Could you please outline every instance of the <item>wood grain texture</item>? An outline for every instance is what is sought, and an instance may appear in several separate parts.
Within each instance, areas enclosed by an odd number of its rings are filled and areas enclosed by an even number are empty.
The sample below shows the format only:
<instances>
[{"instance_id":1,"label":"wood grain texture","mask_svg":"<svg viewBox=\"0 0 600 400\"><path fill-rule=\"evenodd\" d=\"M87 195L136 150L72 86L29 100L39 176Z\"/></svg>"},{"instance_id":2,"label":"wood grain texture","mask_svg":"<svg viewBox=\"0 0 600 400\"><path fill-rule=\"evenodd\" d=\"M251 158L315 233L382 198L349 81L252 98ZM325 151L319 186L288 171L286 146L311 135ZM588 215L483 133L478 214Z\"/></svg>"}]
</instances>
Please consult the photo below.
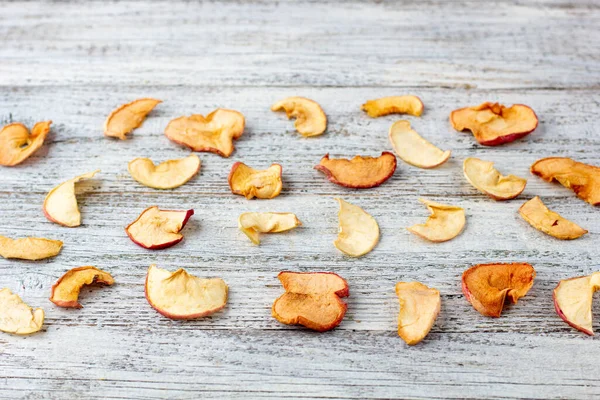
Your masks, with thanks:
<instances>
[{"instance_id":1,"label":"wood grain texture","mask_svg":"<svg viewBox=\"0 0 600 400\"><path fill-rule=\"evenodd\" d=\"M559 185L546 183L528 173L530 164L545 156L566 156L600 166L600 139L597 128L600 111L600 44L597 40L600 8L596 2L526 1L516 5L508 2L392 2L165 2L95 3L0 2L0 125L53 119L52 131L44 147L22 165L0 169L0 235L48 237L66 242L60 256L37 262L0 259L0 287L9 287L29 304L47 310L44 331L30 337L0 335L0 399L118 398L137 399L188 398L597 398L600 350L594 340L569 328L555 313L550 294L559 280L599 269L600 212ZM419 170L400 161L394 177L376 189L354 190L337 187L312 168L327 151L335 158L392 151L386 132L398 116L371 119L359 109L364 100L407 93L420 95L426 107L422 118L408 117L414 129L439 147L453 151L449 162L434 170ZM239 110L246 116L247 128L230 159L200 152L201 174L176 190L158 191L141 186L127 173L127 163L135 157L149 157L156 162L187 155L188 151L165 138L164 127L176 116L211 112L217 106ZM336 330L322 334L280 324L269 315L272 302L283 292L276 275L281 270L334 271L348 280L351 289L347 317ZM172 269L183 267L197 276L222 277L231 286L228 308L212 317L190 321L171 321L157 314L144 299L143 284L148 265ZM460 291L460 276L471 264L520 261L532 263L538 274L530 293L498 319L483 318L466 302ZM450 110L488 100L531 105L540 118L540 127L525 139L497 148L479 146L470 134L455 132L447 121ZM395 282L415 279L442 291L442 312L426 341L410 349L397 337ZM150 205L197 211L184 230L185 241L164 251L143 250L128 239L123 228ZM345 257L332 246L337 233L337 196L362 207L378 220L383 237L374 251L359 259ZM528 178L526 190L514 201L494 202L469 185L462 174L462 159L472 156L494 161L498 170ZM284 190L276 200L250 201L230 193L226 176L235 160L262 169L276 161L283 166ZM424 221L428 214L418 197L459 205L467 211L467 227L461 236L449 242L433 245L410 234L404 227ZM82 310L61 310L48 300L51 285L69 268L91 264L110 272L117 280L115 286L82 291ZM60 182L98 168L103 172L77 186L83 225L70 230L47 221L40 209L46 193ZM591 232L576 241L559 241L536 231L517 215L521 203L537 194L552 209ZM269 111L271 103L295 94L318 100L329 117L327 134L307 139L298 135L283 114ZM164 100L126 142L103 137L103 119L117 106L143 96ZM288 233L264 236L260 247L255 246L237 229L237 217L244 211L295 212L304 225Z\"/></svg>"}]
</instances>

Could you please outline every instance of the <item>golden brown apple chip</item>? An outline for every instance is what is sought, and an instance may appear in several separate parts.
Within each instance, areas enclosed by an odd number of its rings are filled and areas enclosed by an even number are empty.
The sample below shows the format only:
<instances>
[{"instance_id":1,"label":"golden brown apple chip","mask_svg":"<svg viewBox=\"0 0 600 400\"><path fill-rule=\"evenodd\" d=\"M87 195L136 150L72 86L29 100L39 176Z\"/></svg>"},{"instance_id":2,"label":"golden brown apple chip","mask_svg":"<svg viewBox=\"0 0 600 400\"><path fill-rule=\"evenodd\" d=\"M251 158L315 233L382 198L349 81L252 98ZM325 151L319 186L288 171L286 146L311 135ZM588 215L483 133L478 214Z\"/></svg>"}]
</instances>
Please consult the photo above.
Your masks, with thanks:
<instances>
[{"instance_id":1,"label":"golden brown apple chip","mask_svg":"<svg viewBox=\"0 0 600 400\"><path fill-rule=\"evenodd\" d=\"M327 127L327 118L319 104L311 100L301 97L289 97L272 105L271 111L285 111L288 119L296 118L294 126L299 133L306 137L315 136L323 134Z\"/></svg>"},{"instance_id":2,"label":"golden brown apple chip","mask_svg":"<svg viewBox=\"0 0 600 400\"><path fill-rule=\"evenodd\" d=\"M168 248L178 243L183 239L183 235L179 233L185 226L190 218L194 213L194 209L186 210L161 210L156 206L152 206L143 211L137 219L126 227L125 231L132 241L142 247L154 250Z\"/></svg>"},{"instance_id":3,"label":"golden brown apple chip","mask_svg":"<svg viewBox=\"0 0 600 400\"><path fill-rule=\"evenodd\" d=\"M591 275L573 278L565 280L561 280L553 292L554 303L557 314L568 324L578 330L583 332L588 335L593 336L594 334L592 326L592 307L593 293L600 289L600 272L596 272Z\"/></svg>"},{"instance_id":4,"label":"golden brown apple chip","mask_svg":"<svg viewBox=\"0 0 600 400\"><path fill-rule=\"evenodd\" d=\"M419 97L412 95L406 95L402 96L395 96L385 97L374 100L370 100L363 104L361 108L362 110L367 112L370 117L374 118L391 114L408 114L416 116L421 116L424 106Z\"/></svg>"},{"instance_id":5,"label":"golden brown apple chip","mask_svg":"<svg viewBox=\"0 0 600 400\"><path fill-rule=\"evenodd\" d=\"M30 260L38 260L56 256L61 250L63 243L62 241L31 237L27 238L12 239L4 236L0 236L0 256L7 258L12 258Z\"/></svg>"},{"instance_id":6,"label":"golden brown apple chip","mask_svg":"<svg viewBox=\"0 0 600 400\"><path fill-rule=\"evenodd\" d=\"M110 137L115 137L125 141L126 135L131 132L142 124L148 114L162 101L150 98L142 98L123 105L111 112L104 124L104 135Z\"/></svg>"},{"instance_id":7,"label":"golden brown apple chip","mask_svg":"<svg viewBox=\"0 0 600 400\"><path fill-rule=\"evenodd\" d=\"M259 246L260 242L259 233L277 233L290 230L302 225L295 214L289 213L255 212L248 212L240 215L238 222L240 230L255 244Z\"/></svg>"},{"instance_id":8,"label":"golden brown apple chip","mask_svg":"<svg viewBox=\"0 0 600 400\"><path fill-rule=\"evenodd\" d=\"M48 220L69 227L75 227L81 225L81 215L78 208L77 200L75 196L75 184L82 180L90 179L101 170L97 170L92 172L81 175L67 181L52 189L47 195L44 202L43 209L44 213Z\"/></svg>"},{"instance_id":9,"label":"golden brown apple chip","mask_svg":"<svg viewBox=\"0 0 600 400\"><path fill-rule=\"evenodd\" d=\"M22 301L18 295L13 294L9 289L5 288L0 290L0 331L20 335L25 335L34 333L40 331L43 325L44 317L44 311L40 307L34 310Z\"/></svg>"},{"instance_id":10,"label":"golden brown apple chip","mask_svg":"<svg viewBox=\"0 0 600 400\"><path fill-rule=\"evenodd\" d=\"M347 282L336 274L328 272L304 273L284 271L279 273L278 277L286 292L275 301L272 308L272 316L283 324L294 325L298 324L319 332L323 332L333 329L339 325L345 316L347 305L341 298L349 296L349 288Z\"/></svg>"},{"instance_id":11,"label":"golden brown apple chip","mask_svg":"<svg viewBox=\"0 0 600 400\"><path fill-rule=\"evenodd\" d=\"M201 162L198 156L192 154L185 158L166 161L156 165L148 158L137 158L131 161L128 165L128 171L135 180L146 186L157 189L172 189L183 185L196 175L200 169Z\"/></svg>"},{"instance_id":12,"label":"golden brown apple chip","mask_svg":"<svg viewBox=\"0 0 600 400\"><path fill-rule=\"evenodd\" d=\"M505 302L516 303L521 297L525 296L532 286L536 274L534 269L530 264L524 263L499 263L495 264L482 264L476 265L466 270L462 276L462 290L466 298L478 312L485 316L496 317L500 317Z\"/></svg>"},{"instance_id":13,"label":"golden brown apple chip","mask_svg":"<svg viewBox=\"0 0 600 400\"><path fill-rule=\"evenodd\" d=\"M536 175L549 182L555 180L567 188L573 190L578 197L595 206L600 205L600 168L595 166L590 165L575 161L569 158L553 157L538 160L531 166L531 172Z\"/></svg>"},{"instance_id":14,"label":"golden brown apple chip","mask_svg":"<svg viewBox=\"0 0 600 400\"><path fill-rule=\"evenodd\" d=\"M398 319L398 335L409 345L415 345L424 339L431 329L440 311L441 303L440 294L438 290L429 287L419 282L398 282L395 287L396 293L399 299L400 309Z\"/></svg>"},{"instance_id":15,"label":"golden brown apple chip","mask_svg":"<svg viewBox=\"0 0 600 400\"><path fill-rule=\"evenodd\" d=\"M273 164L268 168L264 170L255 170L249 167L245 164L241 162L235 162L228 177L228 182L231 189L232 193L245 196L248 200L255 197L261 199L270 199L278 196L282 189L282 167L278 164Z\"/></svg>"},{"instance_id":16,"label":"golden brown apple chip","mask_svg":"<svg viewBox=\"0 0 600 400\"><path fill-rule=\"evenodd\" d=\"M463 172L465 177L475 188L494 199L499 201L512 199L518 196L525 188L527 180L513 175L504 176L497 170L493 166L494 162L485 161L475 158L466 158L463 163Z\"/></svg>"},{"instance_id":17,"label":"golden brown apple chip","mask_svg":"<svg viewBox=\"0 0 600 400\"><path fill-rule=\"evenodd\" d=\"M50 130L51 121L44 121L35 124L30 134L26 126L20 123L14 123L4 126L0 132L0 165L7 166L13 166L21 163L38 150L43 144L46 137Z\"/></svg>"},{"instance_id":18,"label":"golden brown apple chip","mask_svg":"<svg viewBox=\"0 0 600 400\"><path fill-rule=\"evenodd\" d=\"M407 228L411 232L425 239L435 242L443 242L453 239L461 233L466 223L465 211L460 207L450 205L446 205L437 203L423 199L418 200L426 205L431 214L425 224L417 224Z\"/></svg>"},{"instance_id":19,"label":"golden brown apple chip","mask_svg":"<svg viewBox=\"0 0 600 400\"><path fill-rule=\"evenodd\" d=\"M462 108L454 111L450 114L450 120L452 125L457 131L470 130L473 134L475 138L480 144L488 146L495 146L514 141L527 135L536 129L538 125L538 119L534 111L528 106L517 104L510 107L506 107L498 103L485 102L478 106Z\"/></svg>"},{"instance_id":20,"label":"golden brown apple chip","mask_svg":"<svg viewBox=\"0 0 600 400\"><path fill-rule=\"evenodd\" d=\"M68 308L82 308L83 306L77 301L82 287L85 285L97 284L110 285L114 284L114 279L109 273L92 266L84 266L82 267L74 268L68 271L52 286L52 290L50 300L58 306Z\"/></svg>"},{"instance_id":21,"label":"golden brown apple chip","mask_svg":"<svg viewBox=\"0 0 600 400\"><path fill-rule=\"evenodd\" d=\"M351 160L345 159L330 159L328 153L323 157L318 165L314 168L324 173L330 181L341 186L352 188L358 188L362 189L375 187L380 185L392 176L396 168L396 158L391 152L382 152L381 157L369 157L355 156Z\"/></svg>"},{"instance_id":22,"label":"golden brown apple chip","mask_svg":"<svg viewBox=\"0 0 600 400\"><path fill-rule=\"evenodd\" d=\"M368 253L375 247L379 240L380 233L378 224L375 219L361 208L355 205L349 203L341 199L337 198L340 208L338 213L339 223L339 232L337 238L334 242L335 247L347 255L354 257L359 257Z\"/></svg>"},{"instance_id":23,"label":"golden brown apple chip","mask_svg":"<svg viewBox=\"0 0 600 400\"><path fill-rule=\"evenodd\" d=\"M526 202L520 207L519 212L523 219L540 231L559 239L566 240L576 239L589 232L576 224L562 217L557 213L549 210L537 195L536 197Z\"/></svg>"},{"instance_id":24,"label":"golden brown apple chip","mask_svg":"<svg viewBox=\"0 0 600 400\"><path fill-rule=\"evenodd\" d=\"M425 169L434 168L444 163L449 159L451 152L441 150L423 138L415 131L411 129L410 122L405 120L401 120L394 123L389 130L389 139L397 155L404 161L414 166Z\"/></svg>"},{"instance_id":25,"label":"golden brown apple chip","mask_svg":"<svg viewBox=\"0 0 600 400\"><path fill-rule=\"evenodd\" d=\"M179 320L184 319L192 319L210 315L224 308L227 302L228 286L221 278L204 279L191 275L181 268L173 272L151 265L148 271L145 286L145 292L147 300L154 309L167 318Z\"/></svg>"},{"instance_id":26,"label":"golden brown apple chip","mask_svg":"<svg viewBox=\"0 0 600 400\"><path fill-rule=\"evenodd\" d=\"M165 130L165 135L172 141L185 146L194 151L201 152L212 152L218 154L223 157L229 157L234 150L233 141L238 139L243 135L245 124L245 118L240 112L232 110L222 109L216 109L205 117L199 114L195 114L188 117L184 116L170 121Z\"/></svg>"}]
</instances>

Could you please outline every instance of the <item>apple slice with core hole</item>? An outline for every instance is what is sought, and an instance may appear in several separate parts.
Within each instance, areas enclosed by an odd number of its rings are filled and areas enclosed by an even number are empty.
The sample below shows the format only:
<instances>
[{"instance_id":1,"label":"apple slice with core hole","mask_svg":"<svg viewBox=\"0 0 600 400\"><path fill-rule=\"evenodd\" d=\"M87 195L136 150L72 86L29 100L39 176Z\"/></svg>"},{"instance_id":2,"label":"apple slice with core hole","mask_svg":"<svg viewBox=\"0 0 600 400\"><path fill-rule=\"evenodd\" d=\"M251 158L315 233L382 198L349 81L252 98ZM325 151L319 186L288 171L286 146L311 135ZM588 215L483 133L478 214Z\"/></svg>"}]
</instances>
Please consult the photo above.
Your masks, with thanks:
<instances>
[{"instance_id":1,"label":"apple slice with core hole","mask_svg":"<svg viewBox=\"0 0 600 400\"><path fill-rule=\"evenodd\" d=\"M268 168L264 170L256 170L249 167L245 164L241 162L235 162L232 167L228 178L228 182L232 193L244 196L248 199L252 199L255 197L261 199L270 199L278 196L282 189L282 167L278 164L273 164Z\"/></svg>"},{"instance_id":2,"label":"apple slice with core hole","mask_svg":"<svg viewBox=\"0 0 600 400\"><path fill-rule=\"evenodd\" d=\"M394 123L389 130L389 138L393 148L397 155L404 161L409 164L420 168L427 169L434 168L444 163L449 159L451 152L441 150L420 136L417 132L412 129L409 121L401 120Z\"/></svg>"},{"instance_id":3,"label":"apple slice with core hole","mask_svg":"<svg viewBox=\"0 0 600 400\"><path fill-rule=\"evenodd\" d=\"M90 179L101 170L96 171L84 174L76 177L61 184L50 191L47 195L44 202L43 209L45 216L51 221L64 226L71 227L76 227L81 225L81 215L78 208L77 200L75 196L75 184L82 180Z\"/></svg>"},{"instance_id":4,"label":"apple slice with core hole","mask_svg":"<svg viewBox=\"0 0 600 400\"><path fill-rule=\"evenodd\" d=\"M290 230L302 225L295 214L289 213L255 212L242 213L237 221L240 229L254 244L259 245L260 241L259 233L278 233Z\"/></svg>"},{"instance_id":5,"label":"apple slice with core hole","mask_svg":"<svg viewBox=\"0 0 600 400\"><path fill-rule=\"evenodd\" d=\"M114 137L122 140L126 140L126 135L131 132L142 124L148 114L162 101L150 98L142 98L123 105L111 112L104 124L104 135L110 137Z\"/></svg>"},{"instance_id":6,"label":"apple slice with core hole","mask_svg":"<svg viewBox=\"0 0 600 400\"><path fill-rule=\"evenodd\" d=\"M426 205L431 214L425 224L417 224L407 228L410 232L433 242L442 242L450 240L454 238L460 234L464 228L466 223L465 211L460 207L450 205L446 205L426 200L427 199L419 199L419 201Z\"/></svg>"},{"instance_id":7,"label":"apple slice with core hole","mask_svg":"<svg viewBox=\"0 0 600 400\"><path fill-rule=\"evenodd\" d=\"M378 224L375 219L361 208L336 197L340 207L338 212L339 224L339 232L337 238L334 242L335 247L347 255L354 257L359 257L368 253L375 247L379 240L380 233Z\"/></svg>"},{"instance_id":8,"label":"apple slice with core hole","mask_svg":"<svg viewBox=\"0 0 600 400\"><path fill-rule=\"evenodd\" d=\"M0 331L20 335L32 334L41 330L44 322L44 311L40 307L34 310L22 301L22 300L17 294L13 294L9 289L5 288L0 290Z\"/></svg>"},{"instance_id":9,"label":"apple slice with core hole","mask_svg":"<svg viewBox=\"0 0 600 400\"><path fill-rule=\"evenodd\" d=\"M12 166L17 165L23 162L40 148L41 148L47 135L50 131L50 126L52 121L37 122L30 133L26 126L20 123L14 123L4 126L0 132L0 165L7 166Z\"/></svg>"},{"instance_id":10,"label":"apple slice with core hole","mask_svg":"<svg viewBox=\"0 0 600 400\"><path fill-rule=\"evenodd\" d=\"M380 185L391 177L396 169L396 158L391 152L382 152L381 157L368 157L356 156L351 159L330 159L328 153L323 157L318 165L313 168L324 173L330 181L341 186L345 187L362 189L375 187Z\"/></svg>"},{"instance_id":11,"label":"apple slice with core hole","mask_svg":"<svg viewBox=\"0 0 600 400\"><path fill-rule=\"evenodd\" d=\"M7 258L11 258L29 260L39 260L56 256L61 250L63 243L62 241L40 238L31 237L27 238L12 239L4 236L0 236L0 256Z\"/></svg>"},{"instance_id":12,"label":"apple slice with core hole","mask_svg":"<svg viewBox=\"0 0 600 400\"><path fill-rule=\"evenodd\" d=\"M179 233L185 226L189 219L194 213L194 209L186 210L161 210L156 206L152 206L143 211L137 219L125 228L126 232L132 241L142 247L154 250L168 248L178 243L183 239L183 235Z\"/></svg>"},{"instance_id":13,"label":"apple slice with core hole","mask_svg":"<svg viewBox=\"0 0 600 400\"><path fill-rule=\"evenodd\" d=\"M299 133L306 137L315 136L323 134L327 127L327 118L319 104L311 100L301 97L289 97L272 105L271 111L285 111L288 119L296 118L294 126Z\"/></svg>"},{"instance_id":14,"label":"apple slice with core hole","mask_svg":"<svg viewBox=\"0 0 600 400\"><path fill-rule=\"evenodd\" d=\"M431 329L440 311L441 303L440 294L438 290L429 287L419 282L398 282L395 288L400 304L400 309L398 319L398 335L409 345L415 345L424 339Z\"/></svg>"},{"instance_id":15,"label":"apple slice with core hole","mask_svg":"<svg viewBox=\"0 0 600 400\"><path fill-rule=\"evenodd\" d=\"M200 171L201 162L198 156L192 154L185 158L173 160L169 160L156 165L148 158L137 158L131 161L128 165L128 171L134 179L145 186L157 189L172 189L183 185L195 176Z\"/></svg>"},{"instance_id":16,"label":"apple slice with core hole","mask_svg":"<svg viewBox=\"0 0 600 400\"><path fill-rule=\"evenodd\" d=\"M362 105L361 109L366 112L370 117L374 118L391 114L408 114L416 116L421 116L424 106L419 97L412 95L404 95L402 96L395 96L385 97L374 100L370 100Z\"/></svg>"},{"instance_id":17,"label":"apple slice with core hole","mask_svg":"<svg viewBox=\"0 0 600 400\"><path fill-rule=\"evenodd\" d=\"M113 277L108 273L92 266L84 266L82 267L74 268L68 271L52 286L52 290L50 300L58 306L68 308L82 308L83 306L77 301L82 287L86 285L96 284L111 285L114 283Z\"/></svg>"},{"instance_id":18,"label":"apple slice with core hole","mask_svg":"<svg viewBox=\"0 0 600 400\"><path fill-rule=\"evenodd\" d=\"M568 324L578 330L590 336L594 335L592 324L592 307L593 293L600 288L600 272L596 272L591 275L561 280L553 292L554 303L557 314Z\"/></svg>"},{"instance_id":19,"label":"apple slice with core hole","mask_svg":"<svg viewBox=\"0 0 600 400\"><path fill-rule=\"evenodd\" d=\"M522 218L535 228L553 237L564 240L569 240L578 238L589 232L576 224L562 217L557 213L550 211L537 195L536 197L526 202L520 207L519 212Z\"/></svg>"},{"instance_id":20,"label":"apple slice with core hole","mask_svg":"<svg viewBox=\"0 0 600 400\"><path fill-rule=\"evenodd\" d=\"M465 159L463 163L463 172L466 179L477 189L495 200L508 200L517 197L525 188L527 180L513 175L503 176L493 167L494 163L470 157Z\"/></svg>"}]
</instances>

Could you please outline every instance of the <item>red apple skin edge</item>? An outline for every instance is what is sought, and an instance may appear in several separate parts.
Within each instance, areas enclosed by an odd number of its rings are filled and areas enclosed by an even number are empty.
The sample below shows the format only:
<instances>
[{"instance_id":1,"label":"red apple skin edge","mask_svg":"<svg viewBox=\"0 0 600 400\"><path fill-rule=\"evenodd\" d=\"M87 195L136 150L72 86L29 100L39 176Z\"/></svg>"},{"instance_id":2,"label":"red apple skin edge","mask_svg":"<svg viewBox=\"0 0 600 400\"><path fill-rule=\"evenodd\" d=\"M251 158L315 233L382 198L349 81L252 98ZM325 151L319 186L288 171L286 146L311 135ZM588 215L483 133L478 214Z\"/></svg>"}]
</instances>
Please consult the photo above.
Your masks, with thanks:
<instances>
[{"instance_id":1,"label":"red apple skin edge","mask_svg":"<svg viewBox=\"0 0 600 400\"><path fill-rule=\"evenodd\" d=\"M560 283L559 283L553 292L553 298L555 309L559 317L565 322L572 327L590 336L594 336L594 333L575 324L569 321L560 308L556 298L556 292L560 285ZM570 278L573 279L577 279L575 278Z\"/></svg>"},{"instance_id":2,"label":"red apple skin edge","mask_svg":"<svg viewBox=\"0 0 600 400\"><path fill-rule=\"evenodd\" d=\"M155 206L151 206L142 212L139 217L125 228L125 230L128 236L133 242L141 247L152 250L158 250L167 248L173 246L183 240L183 236L179 239L169 242L151 246L148 247L136 241L133 236L129 233L128 228L133 224L138 221L141 216L145 213L145 211ZM191 216L194 215L194 211L195 210L191 209L186 211L186 215L182 223L182 226L179 232L184 228L188 221ZM185 210L163 210L166 211L179 211L183 212Z\"/></svg>"},{"instance_id":3,"label":"red apple skin edge","mask_svg":"<svg viewBox=\"0 0 600 400\"><path fill-rule=\"evenodd\" d=\"M468 288L463 278L462 280L461 278L462 286L462 291L467 301L474 307L476 311L485 316L487 316L493 318L499 318L501 314L497 315L485 314L482 313L473 305L471 293Z\"/></svg>"},{"instance_id":4,"label":"red apple skin edge","mask_svg":"<svg viewBox=\"0 0 600 400\"><path fill-rule=\"evenodd\" d=\"M53 218L48 213L45 207L46 203L45 201L42 209L45 216L48 220L59 225L71 228L75 228L74 227L68 226Z\"/></svg>"},{"instance_id":5,"label":"red apple skin edge","mask_svg":"<svg viewBox=\"0 0 600 400\"><path fill-rule=\"evenodd\" d=\"M238 161L233 164L231 168L230 172L228 176L228 183L230 187L231 188L232 186L232 178L239 165L244 163ZM281 180L282 174L282 167L281 165L277 163L273 163L272 165L267 168L269 168L274 165L278 167L279 167L279 177ZM231 189L234 194L240 194L236 192L235 192Z\"/></svg>"},{"instance_id":6,"label":"red apple skin edge","mask_svg":"<svg viewBox=\"0 0 600 400\"><path fill-rule=\"evenodd\" d=\"M364 189L371 188L379 186L390 178L394 173L396 169L397 165L397 161L396 156L389 152L382 152L381 156L386 155L392 155L394 158L394 162L393 167L388 175L378 181L371 184L365 185L349 185L339 181L333 176L329 169L321 165L317 165L313 168L325 174L327 179L331 182L343 187L360 189ZM329 159L329 152L323 158Z\"/></svg>"},{"instance_id":7,"label":"red apple skin edge","mask_svg":"<svg viewBox=\"0 0 600 400\"><path fill-rule=\"evenodd\" d=\"M51 292L51 296L49 300L59 307L70 308L84 308L78 301L63 301L54 299L54 294L55 290L59 285L63 281L64 275L52 286ZM96 277L91 284L98 284L109 285L109 282L104 281ZM76 268L73 270L78 270L83 268Z\"/></svg>"}]
</instances>

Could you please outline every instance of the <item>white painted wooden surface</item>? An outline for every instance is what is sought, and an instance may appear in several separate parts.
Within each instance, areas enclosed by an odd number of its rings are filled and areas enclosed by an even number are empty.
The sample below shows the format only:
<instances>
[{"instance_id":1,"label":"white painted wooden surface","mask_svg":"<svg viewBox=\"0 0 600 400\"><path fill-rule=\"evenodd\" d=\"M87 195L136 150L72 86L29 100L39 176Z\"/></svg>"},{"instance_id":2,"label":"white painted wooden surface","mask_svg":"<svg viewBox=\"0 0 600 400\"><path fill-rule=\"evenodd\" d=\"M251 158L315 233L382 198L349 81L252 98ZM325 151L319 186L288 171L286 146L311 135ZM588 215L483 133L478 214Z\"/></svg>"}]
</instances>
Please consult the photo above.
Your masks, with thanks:
<instances>
[{"instance_id":1,"label":"white painted wooden surface","mask_svg":"<svg viewBox=\"0 0 600 400\"><path fill-rule=\"evenodd\" d=\"M139 399L180 398L599 398L600 348L595 340L568 328L555 314L550 295L558 280L599 270L600 211L576 198L569 190L531 176L527 169L538 157L567 156L600 166L600 6L594 1L449 2L428 0L417 2L186 2L78 3L0 2L0 124L53 119L52 133L42 149L21 166L0 169L0 234L16 237L31 235L60 239L66 243L60 256L40 263L0 259L0 287L9 287L31 305L44 307L47 316L43 332L27 337L0 335L0 399L116 398ZM365 99L405 93L419 94L427 108L422 118L409 117L414 128L434 143L453 152L450 162L435 170L421 170L400 162L395 176L377 189L354 191L333 185L312 168L327 151L333 156L374 155L390 148L386 131L397 116L370 119L359 110ZM239 110L247 117L247 129L229 160L202 152L202 173L182 188L159 192L139 185L127 173L127 161L139 156L161 161L188 153L161 133L170 119L184 114L209 112L218 106ZM347 317L336 330L322 334L280 324L270 316L270 305L282 291L276 276L280 270L335 271L347 279L351 289ZM142 289L147 268L152 262L169 269L184 267L198 276L221 276L230 286L230 303L224 312L196 321L171 321L159 315L146 302ZM539 274L528 296L497 319L482 318L461 296L461 272L474 263L519 260L532 263ZM540 127L526 139L497 148L480 147L469 134L454 132L447 120L450 110L488 100L531 105L539 115ZM442 312L427 340L409 349L396 335L397 302L393 285L400 280L419 280L442 291ZM165 208L195 208L196 214L184 230L185 241L165 251L147 251L133 244L122 229L145 208L155 204ZM345 257L331 245L337 231L336 195L361 206L379 221L382 239L373 252L357 260ZM499 204L481 195L462 178L461 163L468 155L493 160L501 171L529 178L527 190L516 200ZM457 240L433 245L413 236L403 228L426 219L427 210L416 200L421 196L465 207L469 225ZM252 201L230 194L226 179L230 167L237 159L257 168L281 162L286 186L281 196L271 201ZM81 310L62 310L48 301L51 284L69 268L91 264L110 271L118 281L113 287L84 290ZM71 230L48 222L40 211L45 194L58 183L98 167L103 172L78 187L83 226ZM516 214L519 205L538 194L550 207L591 232L571 243L555 240L533 229ZM270 103L290 95L303 95L321 103L329 118L329 130L323 137L303 139L282 114L269 112ZM146 95L164 100L127 142L110 140L102 136L102 121L115 106ZM253 246L237 228L237 215L250 210L295 212L305 225L291 233L265 236L261 247Z\"/></svg>"}]
</instances>

